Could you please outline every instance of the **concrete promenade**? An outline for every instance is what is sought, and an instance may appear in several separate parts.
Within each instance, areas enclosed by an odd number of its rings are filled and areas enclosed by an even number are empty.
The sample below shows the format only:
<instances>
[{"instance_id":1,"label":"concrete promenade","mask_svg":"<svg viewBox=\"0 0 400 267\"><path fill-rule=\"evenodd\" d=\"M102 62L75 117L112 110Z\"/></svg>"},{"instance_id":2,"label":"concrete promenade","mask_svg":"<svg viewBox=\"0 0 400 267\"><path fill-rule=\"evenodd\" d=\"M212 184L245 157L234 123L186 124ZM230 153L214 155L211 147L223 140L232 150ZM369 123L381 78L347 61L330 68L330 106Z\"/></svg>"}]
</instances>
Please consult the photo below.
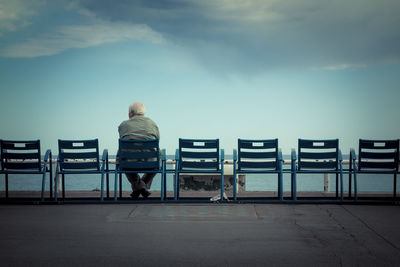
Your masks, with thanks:
<instances>
[{"instance_id":1,"label":"concrete promenade","mask_svg":"<svg viewBox=\"0 0 400 267\"><path fill-rule=\"evenodd\" d=\"M400 206L342 205L228 204L140 204L74 205L0 205L0 266L211 266L400 266Z\"/></svg>"}]
</instances>

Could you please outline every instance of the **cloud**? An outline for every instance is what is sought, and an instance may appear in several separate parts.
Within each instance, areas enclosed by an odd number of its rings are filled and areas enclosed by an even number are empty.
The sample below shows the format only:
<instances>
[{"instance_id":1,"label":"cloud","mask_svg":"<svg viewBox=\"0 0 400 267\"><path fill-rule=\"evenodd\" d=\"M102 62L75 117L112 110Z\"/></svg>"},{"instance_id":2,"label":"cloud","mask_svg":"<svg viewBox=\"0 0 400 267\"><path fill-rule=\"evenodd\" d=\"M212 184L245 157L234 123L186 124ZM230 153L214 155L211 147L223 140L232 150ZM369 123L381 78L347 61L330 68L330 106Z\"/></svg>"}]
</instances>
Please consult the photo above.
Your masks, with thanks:
<instances>
[{"instance_id":1,"label":"cloud","mask_svg":"<svg viewBox=\"0 0 400 267\"><path fill-rule=\"evenodd\" d=\"M16 0L10 1L4 0L0 0L0 37L6 32L10 32L15 31L20 28L25 27L31 24L30 19L37 14L35 10L39 7L43 5L43 1L37 0L39 1L32 1Z\"/></svg>"},{"instance_id":2,"label":"cloud","mask_svg":"<svg viewBox=\"0 0 400 267\"><path fill-rule=\"evenodd\" d=\"M149 28L148 26L143 25L119 22L112 22L97 20L87 25L64 26L54 29L50 32L42 35L38 37L29 39L23 42L11 45L6 47L0 51L0 55L4 57L17 58L30 58L42 56L49 56L54 55L69 49L93 47L108 43L114 43L129 40L145 40L156 43L163 42L163 37Z\"/></svg>"},{"instance_id":3,"label":"cloud","mask_svg":"<svg viewBox=\"0 0 400 267\"><path fill-rule=\"evenodd\" d=\"M325 66L362 66L392 62L397 62L400 58L400 7L400 1L394 0L377 1L373 0L331 1L309 0L255 0L251 1L229 0L163 0L145 1L141 0L125 1L90 0L75 0L76 5L97 17L111 21L119 21L144 24L195 55L200 63L212 71L258 72L274 68L308 68L337 69L341 67L328 68Z\"/></svg>"},{"instance_id":4,"label":"cloud","mask_svg":"<svg viewBox=\"0 0 400 267\"><path fill-rule=\"evenodd\" d=\"M396 0L340 0L332 1L310 0L254 0L250 1L234 0L132 0L128 1L90 0L60 0L59 5L66 7L65 12L76 13L81 25L60 26L25 40L9 44L0 51L1 56L14 57L33 57L56 54L71 48L82 48L127 40L145 40L153 42L167 42L192 55L200 66L214 73L255 73L284 68L301 68L334 70L400 62L400 1ZM16 0L17 11L13 13L9 3L14 1L0 0L0 6L7 2L9 13L0 13L0 25L0 31L16 29L25 23L29 23L29 10L36 10L27 4L32 1Z\"/></svg>"},{"instance_id":5,"label":"cloud","mask_svg":"<svg viewBox=\"0 0 400 267\"><path fill-rule=\"evenodd\" d=\"M343 64L327 66L320 66L313 69L320 70L328 70L335 71L349 69L354 69L366 67L366 65L356 64L358 65L350 64L345 64L345 63Z\"/></svg>"}]
</instances>

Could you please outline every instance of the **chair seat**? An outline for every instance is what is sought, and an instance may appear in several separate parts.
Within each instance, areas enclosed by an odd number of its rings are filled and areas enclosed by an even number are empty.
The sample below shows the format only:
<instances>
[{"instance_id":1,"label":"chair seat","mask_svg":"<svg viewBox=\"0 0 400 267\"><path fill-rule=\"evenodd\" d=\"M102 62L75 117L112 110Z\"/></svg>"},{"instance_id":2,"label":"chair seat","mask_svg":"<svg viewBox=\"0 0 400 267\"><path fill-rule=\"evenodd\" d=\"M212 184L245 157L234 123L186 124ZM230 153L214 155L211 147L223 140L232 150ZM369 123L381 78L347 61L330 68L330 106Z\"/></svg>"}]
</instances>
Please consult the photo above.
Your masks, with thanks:
<instances>
[{"instance_id":1,"label":"chair seat","mask_svg":"<svg viewBox=\"0 0 400 267\"><path fill-rule=\"evenodd\" d=\"M0 170L0 173L3 174L35 174L43 174L43 166L42 166L40 171L36 169L36 170L31 169L19 170L13 170L15 169L8 170L10 169L4 170ZM49 171L47 167L46 170L47 173Z\"/></svg>"},{"instance_id":2,"label":"chair seat","mask_svg":"<svg viewBox=\"0 0 400 267\"><path fill-rule=\"evenodd\" d=\"M323 169L320 169L316 170L296 170L296 173L308 173L313 174L313 173L317 174L326 173L340 173L340 170L331 170Z\"/></svg>"},{"instance_id":3,"label":"chair seat","mask_svg":"<svg viewBox=\"0 0 400 267\"><path fill-rule=\"evenodd\" d=\"M376 170L360 170L362 171L357 171L358 174L394 174L399 173L395 170L391 171L385 170L386 171L380 170L382 171Z\"/></svg>"},{"instance_id":4,"label":"chair seat","mask_svg":"<svg viewBox=\"0 0 400 267\"><path fill-rule=\"evenodd\" d=\"M119 173L144 173L142 172L151 173L158 173L162 171L162 168L154 169L148 169L145 168L141 169L117 169L116 171Z\"/></svg>"},{"instance_id":5,"label":"chair seat","mask_svg":"<svg viewBox=\"0 0 400 267\"><path fill-rule=\"evenodd\" d=\"M275 174L281 172L278 170L236 170L236 173L249 174L260 174L264 173L269 174L269 173L271 174Z\"/></svg>"},{"instance_id":6,"label":"chair seat","mask_svg":"<svg viewBox=\"0 0 400 267\"><path fill-rule=\"evenodd\" d=\"M58 174L98 174L103 172L100 170L63 170L58 172L60 173Z\"/></svg>"},{"instance_id":7,"label":"chair seat","mask_svg":"<svg viewBox=\"0 0 400 267\"><path fill-rule=\"evenodd\" d=\"M223 171L221 170L204 170L196 169L192 169L190 170L187 169L183 170L179 170L179 173L220 173Z\"/></svg>"}]
</instances>

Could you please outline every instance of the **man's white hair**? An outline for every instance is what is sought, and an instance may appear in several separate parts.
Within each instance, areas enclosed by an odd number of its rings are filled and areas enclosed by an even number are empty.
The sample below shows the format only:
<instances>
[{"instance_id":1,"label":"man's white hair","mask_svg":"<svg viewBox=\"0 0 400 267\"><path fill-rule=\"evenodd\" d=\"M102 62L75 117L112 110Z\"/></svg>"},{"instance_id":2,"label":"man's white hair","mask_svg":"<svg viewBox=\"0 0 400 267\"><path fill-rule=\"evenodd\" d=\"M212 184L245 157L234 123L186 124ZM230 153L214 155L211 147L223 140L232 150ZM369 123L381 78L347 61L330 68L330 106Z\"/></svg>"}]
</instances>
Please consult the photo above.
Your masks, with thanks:
<instances>
[{"instance_id":1,"label":"man's white hair","mask_svg":"<svg viewBox=\"0 0 400 267\"><path fill-rule=\"evenodd\" d=\"M136 115L145 115L146 111L144 104L140 102L136 102L132 103L129 107L129 113L133 112L135 116Z\"/></svg>"}]
</instances>

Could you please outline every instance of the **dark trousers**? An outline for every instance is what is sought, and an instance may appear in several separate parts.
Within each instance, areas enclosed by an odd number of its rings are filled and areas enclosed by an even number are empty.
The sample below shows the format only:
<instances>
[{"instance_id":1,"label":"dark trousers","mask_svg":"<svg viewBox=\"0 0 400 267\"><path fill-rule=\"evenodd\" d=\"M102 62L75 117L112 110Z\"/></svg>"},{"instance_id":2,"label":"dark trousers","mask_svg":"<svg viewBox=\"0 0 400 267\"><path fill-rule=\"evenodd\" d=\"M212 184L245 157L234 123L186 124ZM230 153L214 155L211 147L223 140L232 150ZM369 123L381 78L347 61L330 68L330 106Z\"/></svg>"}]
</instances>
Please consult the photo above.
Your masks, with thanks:
<instances>
[{"instance_id":1,"label":"dark trousers","mask_svg":"<svg viewBox=\"0 0 400 267\"><path fill-rule=\"evenodd\" d=\"M129 182L131 183L132 191L138 191L144 188L150 189L154 176L155 178L156 173L145 173L141 179L138 173L127 173L125 174Z\"/></svg>"}]
</instances>

